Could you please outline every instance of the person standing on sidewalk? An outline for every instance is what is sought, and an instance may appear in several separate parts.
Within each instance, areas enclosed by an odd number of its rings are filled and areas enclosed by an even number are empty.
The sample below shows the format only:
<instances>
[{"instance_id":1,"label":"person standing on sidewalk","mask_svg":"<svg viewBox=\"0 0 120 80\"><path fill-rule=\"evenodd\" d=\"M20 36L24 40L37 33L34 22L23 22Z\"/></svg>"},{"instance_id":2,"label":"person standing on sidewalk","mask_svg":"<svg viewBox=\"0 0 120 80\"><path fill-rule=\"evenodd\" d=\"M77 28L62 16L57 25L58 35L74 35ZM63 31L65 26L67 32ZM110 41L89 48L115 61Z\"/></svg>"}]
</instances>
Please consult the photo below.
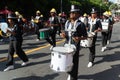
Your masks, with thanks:
<instances>
[{"instance_id":1,"label":"person standing on sidewalk","mask_svg":"<svg viewBox=\"0 0 120 80\"><path fill-rule=\"evenodd\" d=\"M84 26L84 22L83 24L79 19L80 14L80 10L78 5L71 5L70 15L70 19L66 21L65 26L65 31L60 34L62 36L60 37L66 38L65 44L69 44L69 41L71 41L71 43L73 46L74 44L76 49L74 54L73 55L73 64L72 69L67 73L69 74L67 80L77 80L78 76L78 72L79 58L80 43L80 40L85 39L87 38L87 34L85 24ZM72 34L72 36L69 31L66 30L70 30L69 29L73 31Z\"/></svg>"},{"instance_id":2,"label":"person standing on sidewalk","mask_svg":"<svg viewBox=\"0 0 120 80\"><path fill-rule=\"evenodd\" d=\"M16 53L20 58L20 59L24 62L20 65L23 66L27 65L28 61L28 58L25 54L25 53L22 48L23 37L22 36L23 33L22 26L20 26L20 24L18 22L17 18L15 14L8 14L7 21L8 19L8 25L9 29L8 27L6 35L7 34L9 33L9 38L10 42L9 42L8 57L8 61L6 65L8 67L4 69L4 71L8 71L12 69L14 69L14 52L16 52Z\"/></svg>"}]
</instances>

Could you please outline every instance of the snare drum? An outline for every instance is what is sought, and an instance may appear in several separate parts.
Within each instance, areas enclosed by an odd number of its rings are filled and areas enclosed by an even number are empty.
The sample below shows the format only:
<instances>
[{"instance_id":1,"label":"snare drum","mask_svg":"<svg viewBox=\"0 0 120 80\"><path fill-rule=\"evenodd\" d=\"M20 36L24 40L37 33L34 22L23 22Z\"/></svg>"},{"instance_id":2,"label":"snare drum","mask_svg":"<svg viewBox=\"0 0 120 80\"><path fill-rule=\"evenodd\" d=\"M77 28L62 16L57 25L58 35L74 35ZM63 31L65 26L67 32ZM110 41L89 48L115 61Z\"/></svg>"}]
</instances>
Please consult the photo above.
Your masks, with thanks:
<instances>
[{"instance_id":1,"label":"snare drum","mask_svg":"<svg viewBox=\"0 0 120 80\"><path fill-rule=\"evenodd\" d=\"M86 48L87 47L91 47L92 46L93 38L88 38L84 40L81 40L80 45L81 46Z\"/></svg>"},{"instance_id":2,"label":"snare drum","mask_svg":"<svg viewBox=\"0 0 120 80\"><path fill-rule=\"evenodd\" d=\"M106 22L102 22L102 31L108 31L109 25L110 24Z\"/></svg>"},{"instance_id":3,"label":"snare drum","mask_svg":"<svg viewBox=\"0 0 120 80\"><path fill-rule=\"evenodd\" d=\"M93 32L88 32L87 35L88 33L88 37L91 37L84 40L81 40L80 45L81 46L86 48L87 47L91 47L92 46L93 38L95 35L95 33Z\"/></svg>"},{"instance_id":4,"label":"snare drum","mask_svg":"<svg viewBox=\"0 0 120 80\"><path fill-rule=\"evenodd\" d=\"M64 44L64 47L66 47L74 49L74 52L76 50L76 46L73 44Z\"/></svg>"},{"instance_id":5,"label":"snare drum","mask_svg":"<svg viewBox=\"0 0 120 80\"><path fill-rule=\"evenodd\" d=\"M49 37L49 32L50 28L44 28L39 30L40 34L40 39L45 39Z\"/></svg>"},{"instance_id":6,"label":"snare drum","mask_svg":"<svg viewBox=\"0 0 120 80\"><path fill-rule=\"evenodd\" d=\"M67 72L71 70L73 63L73 58L74 50L72 48L64 47L54 47L52 52L51 53L51 62L50 67L53 71L60 72Z\"/></svg>"}]
</instances>

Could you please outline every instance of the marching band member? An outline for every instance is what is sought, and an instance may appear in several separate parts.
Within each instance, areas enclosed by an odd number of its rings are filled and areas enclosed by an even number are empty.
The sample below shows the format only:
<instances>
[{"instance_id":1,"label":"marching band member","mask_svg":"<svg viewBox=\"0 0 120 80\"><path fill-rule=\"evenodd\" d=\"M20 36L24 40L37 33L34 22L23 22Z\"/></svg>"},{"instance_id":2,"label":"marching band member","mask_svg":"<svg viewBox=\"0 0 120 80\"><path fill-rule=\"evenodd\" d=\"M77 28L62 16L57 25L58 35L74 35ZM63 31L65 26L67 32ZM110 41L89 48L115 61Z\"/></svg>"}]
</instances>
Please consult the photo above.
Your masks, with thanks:
<instances>
[{"instance_id":1,"label":"marching band member","mask_svg":"<svg viewBox=\"0 0 120 80\"><path fill-rule=\"evenodd\" d=\"M35 41L39 41L40 39L39 29L43 28L43 16L39 10L38 11L37 9L36 14L34 22L38 25L38 28L36 32L37 36L37 40Z\"/></svg>"},{"instance_id":2,"label":"marching band member","mask_svg":"<svg viewBox=\"0 0 120 80\"><path fill-rule=\"evenodd\" d=\"M14 52L16 52L16 53L20 58L21 59L23 60L23 63L20 65L23 66L27 65L28 61L28 57L26 56L24 51L23 50L21 46L22 46L23 39L22 36L23 33L21 32L23 32L21 26L20 27L17 19L17 18L15 14L9 14L7 20L8 18L8 24L9 28L7 29L7 33L11 34L9 36L9 38L10 40L8 52L8 61L6 65L7 67L8 68L4 69L4 71L8 71L12 69L14 69L14 60L12 59L14 59L13 55L14 57Z\"/></svg>"},{"instance_id":3,"label":"marching band member","mask_svg":"<svg viewBox=\"0 0 120 80\"><path fill-rule=\"evenodd\" d=\"M24 19L22 15L17 11L15 11L15 14L17 18L19 23L21 23L22 26L23 24L23 19Z\"/></svg>"},{"instance_id":4,"label":"marching band member","mask_svg":"<svg viewBox=\"0 0 120 80\"><path fill-rule=\"evenodd\" d=\"M95 42L96 43L97 36L97 32L100 31L101 31L102 27L100 20L100 19L97 18L97 12L94 7L93 9L92 7L91 15L91 19L89 21L90 26L87 27L88 32L93 32L94 34L92 45L93 46L89 47L90 52L89 57L89 62L87 66L88 67L92 67L94 62L96 51L95 47L96 48Z\"/></svg>"},{"instance_id":5,"label":"marching band member","mask_svg":"<svg viewBox=\"0 0 120 80\"><path fill-rule=\"evenodd\" d=\"M52 48L56 46L56 34L59 26L59 20L56 14L56 10L53 8L50 10L50 15L52 16L49 19L48 21L49 23L48 23L48 27L50 27L50 38L45 39L51 44L50 50L52 50ZM50 38L51 38L51 39Z\"/></svg>"},{"instance_id":6,"label":"marching band member","mask_svg":"<svg viewBox=\"0 0 120 80\"><path fill-rule=\"evenodd\" d=\"M78 6L76 5L71 5L70 16L70 20L67 20L65 24L65 31L66 32L62 32L61 35L60 33L61 37L66 38L66 42L65 43L69 44L69 41L71 41L71 44L75 45L76 49L75 54L73 54L73 65L71 71L68 72L69 76L68 74L68 79L66 80L77 80L78 74L78 70L79 60L79 56L80 44L80 40L87 38L87 34L86 29L84 23L82 23L79 19L80 14L80 10ZM73 31L71 36L70 37L70 32L68 31L66 31L68 29L69 29L73 30L71 29L75 30Z\"/></svg>"},{"instance_id":7,"label":"marching band member","mask_svg":"<svg viewBox=\"0 0 120 80\"><path fill-rule=\"evenodd\" d=\"M108 32L108 37L107 44L109 44L111 40L112 32L113 28L114 20L112 16L112 14L109 10L108 12L110 21L110 28Z\"/></svg>"},{"instance_id":8,"label":"marching band member","mask_svg":"<svg viewBox=\"0 0 120 80\"><path fill-rule=\"evenodd\" d=\"M84 15L80 17L80 20L84 23L87 28L88 24L88 17L86 13L84 13Z\"/></svg>"},{"instance_id":9,"label":"marching band member","mask_svg":"<svg viewBox=\"0 0 120 80\"><path fill-rule=\"evenodd\" d=\"M101 50L102 52L106 50L107 48L107 44L108 36L108 32L110 29L110 22L112 21L110 21L108 12L107 11L103 13L103 17L102 22L107 23L109 24L105 26L108 26L108 30L104 30L103 28L102 32L102 49Z\"/></svg>"}]
</instances>

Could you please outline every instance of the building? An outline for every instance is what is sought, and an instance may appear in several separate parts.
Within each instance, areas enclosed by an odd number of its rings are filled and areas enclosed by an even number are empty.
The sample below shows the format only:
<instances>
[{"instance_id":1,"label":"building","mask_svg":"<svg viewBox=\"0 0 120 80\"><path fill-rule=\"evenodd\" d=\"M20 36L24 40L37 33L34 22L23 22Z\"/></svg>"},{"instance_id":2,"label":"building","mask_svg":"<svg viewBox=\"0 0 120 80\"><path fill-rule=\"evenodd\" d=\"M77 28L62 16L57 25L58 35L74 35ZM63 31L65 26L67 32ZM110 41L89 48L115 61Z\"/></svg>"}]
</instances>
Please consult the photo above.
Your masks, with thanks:
<instances>
[{"instance_id":1,"label":"building","mask_svg":"<svg viewBox=\"0 0 120 80\"><path fill-rule=\"evenodd\" d=\"M120 5L120 0L115 0L115 3L119 5Z\"/></svg>"}]
</instances>

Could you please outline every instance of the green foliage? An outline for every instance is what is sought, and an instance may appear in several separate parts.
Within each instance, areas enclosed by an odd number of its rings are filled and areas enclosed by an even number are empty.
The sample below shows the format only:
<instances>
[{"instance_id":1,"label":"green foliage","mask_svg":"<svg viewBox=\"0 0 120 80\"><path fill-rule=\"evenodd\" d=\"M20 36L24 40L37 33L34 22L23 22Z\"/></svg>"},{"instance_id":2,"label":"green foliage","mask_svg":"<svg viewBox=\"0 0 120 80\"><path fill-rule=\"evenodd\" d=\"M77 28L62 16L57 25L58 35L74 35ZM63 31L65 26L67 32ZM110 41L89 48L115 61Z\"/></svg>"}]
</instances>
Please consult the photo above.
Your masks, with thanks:
<instances>
[{"instance_id":1,"label":"green foliage","mask_svg":"<svg viewBox=\"0 0 120 80\"><path fill-rule=\"evenodd\" d=\"M0 7L2 9L5 7L3 6L8 6L9 9L13 11L19 11L22 15L23 13L23 16L29 17L35 15L35 12L38 10L40 10L43 15L48 17L49 13L49 10L50 12L51 8L55 8L57 11L57 13L60 13L61 9L60 11L61 7L61 0L1 0ZM115 6L110 5L113 3L109 2L111 3L107 3L101 2L104 0L62 0L62 11L66 12L64 13L69 13L71 3L72 4L74 4L79 5L82 12L83 13L88 13L88 15L91 11L91 8L94 7L96 7L99 12L102 12L109 9L113 9L113 6L115 10L116 9Z\"/></svg>"},{"instance_id":2,"label":"green foliage","mask_svg":"<svg viewBox=\"0 0 120 80\"><path fill-rule=\"evenodd\" d=\"M81 6L81 3L79 1L75 1L74 0L70 1L70 4L77 5Z\"/></svg>"},{"instance_id":3,"label":"green foliage","mask_svg":"<svg viewBox=\"0 0 120 80\"><path fill-rule=\"evenodd\" d=\"M111 4L109 8L110 10L114 9L115 11L118 7L118 5L116 4Z\"/></svg>"}]
</instances>

